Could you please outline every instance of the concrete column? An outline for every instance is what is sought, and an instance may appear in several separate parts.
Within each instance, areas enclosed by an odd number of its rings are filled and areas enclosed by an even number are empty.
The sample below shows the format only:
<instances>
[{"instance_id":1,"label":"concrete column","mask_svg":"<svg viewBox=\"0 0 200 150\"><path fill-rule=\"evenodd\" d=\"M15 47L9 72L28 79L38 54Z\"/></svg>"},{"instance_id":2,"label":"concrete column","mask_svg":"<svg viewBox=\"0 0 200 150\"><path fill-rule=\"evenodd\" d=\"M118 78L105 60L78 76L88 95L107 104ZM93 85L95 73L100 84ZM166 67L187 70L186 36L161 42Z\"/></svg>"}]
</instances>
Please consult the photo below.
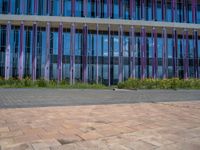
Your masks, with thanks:
<instances>
[{"instance_id":1,"label":"concrete column","mask_svg":"<svg viewBox=\"0 0 200 150\"><path fill-rule=\"evenodd\" d=\"M144 27L142 27L141 32L141 78L144 79L146 74L146 31Z\"/></svg>"},{"instance_id":2,"label":"concrete column","mask_svg":"<svg viewBox=\"0 0 200 150\"><path fill-rule=\"evenodd\" d=\"M198 53L198 33L195 29L193 32L193 40L194 54L194 78L199 78L199 68L198 70L199 66Z\"/></svg>"},{"instance_id":3,"label":"concrete column","mask_svg":"<svg viewBox=\"0 0 200 150\"><path fill-rule=\"evenodd\" d=\"M172 55L173 59L172 57L173 72L173 75L176 79L178 77L178 73L177 62L177 43L178 45L177 40L177 33L176 29L173 29L173 35L172 33L173 39L173 57Z\"/></svg>"},{"instance_id":4,"label":"concrete column","mask_svg":"<svg viewBox=\"0 0 200 150\"><path fill-rule=\"evenodd\" d=\"M99 73L98 69L99 69L98 65L99 61L98 62L99 58L98 60L99 55L98 57L99 53L98 55L99 51L99 26L97 23L96 28L96 84L98 84L98 79L99 81L98 77Z\"/></svg>"},{"instance_id":5,"label":"concrete column","mask_svg":"<svg viewBox=\"0 0 200 150\"><path fill-rule=\"evenodd\" d=\"M57 62L58 64L57 63L58 82L62 81L62 63L63 49L63 23L61 23L59 24L58 33L58 58Z\"/></svg>"},{"instance_id":6,"label":"concrete column","mask_svg":"<svg viewBox=\"0 0 200 150\"><path fill-rule=\"evenodd\" d=\"M32 80L36 80L36 71L37 67L36 69L37 65L37 24L38 23L34 22L32 32L32 38L33 42L32 43Z\"/></svg>"},{"instance_id":7,"label":"concrete column","mask_svg":"<svg viewBox=\"0 0 200 150\"><path fill-rule=\"evenodd\" d=\"M75 0L71 0L71 16L74 17L75 15Z\"/></svg>"},{"instance_id":8,"label":"concrete column","mask_svg":"<svg viewBox=\"0 0 200 150\"><path fill-rule=\"evenodd\" d=\"M152 76L155 80L157 78L158 74L158 63L157 48L157 32L156 28L153 28L152 32L153 42L153 54L152 69Z\"/></svg>"},{"instance_id":9,"label":"concrete column","mask_svg":"<svg viewBox=\"0 0 200 150\"><path fill-rule=\"evenodd\" d=\"M10 62L10 58L11 60L10 55L11 52L10 47L10 40L11 28L11 24L9 20L6 27L6 47L5 62L5 78L6 80L10 78L10 69L11 71L10 64L11 66Z\"/></svg>"},{"instance_id":10,"label":"concrete column","mask_svg":"<svg viewBox=\"0 0 200 150\"><path fill-rule=\"evenodd\" d=\"M119 82L122 82L123 80L123 27L121 26L120 25L118 33L119 39L119 61L118 59L119 63L119 65L118 68L119 66L118 70L119 74L118 75Z\"/></svg>"},{"instance_id":11,"label":"concrete column","mask_svg":"<svg viewBox=\"0 0 200 150\"><path fill-rule=\"evenodd\" d=\"M189 45L189 40L188 31L185 29L183 33L183 44L184 56L183 60L184 58L184 64L183 62L184 70L184 79L187 80L189 76L189 59L188 55Z\"/></svg>"},{"instance_id":12,"label":"concrete column","mask_svg":"<svg viewBox=\"0 0 200 150\"><path fill-rule=\"evenodd\" d=\"M46 26L46 58L45 62L46 60L45 65L45 78L44 76L45 80L49 81L50 75L50 23L48 22Z\"/></svg>"},{"instance_id":13,"label":"concrete column","mask_svg":"<svg viewBox=\"0 0 200 150\"><path fill-rule=\"evenodd\" d=\"M111 42L111 32L110 25L108 25L108 86L110 86L111 80L110 81L110 76L111 70L110 72L111 67L110 62L110 56Z\"/></svg>"},{"instance_id":14,"label":"concrete column","mask_svg":"<svg viewBox=\"0 0 200 150\"><path fill-rule=\"evenodd\" d=\"M24 60L23 62L24 58L24 23L22 20L20 27L20 51L19 56L18 69L18 73L19 79L22 79L24 74Z\"/></svg>"},{"instance_id":15,"label":"concrete column","mask_svg":"<svg viewBox=\"0 0 200 150\"><path fill-rule=\"evenodd\" d=\"M70 47L70 83L71 85L75 84L75 29L76 31L75 26L75 25L74 22L71 26L71 32Z\"/></svg>"},{"instance_id":16,"label":"concrete column","mask_svg":"<svg viewBox=\"0 0 200 150\"><path fill-rule=\"evenodd\" d=\"M163 79L167 78L168 74L168 61L167 46L167 33L166 28L163 28L162 31L162 38L163 42L162 47L162 58L163 72Z\"/></svg>"},{"instance_id":17,"label":"concrete column","mask_svg":"<svg viewBox=\"0 0 200 150\"><path fill-rule=\"evenodd\" d=\"M135 29L133 25L130 30L130 76L131 78L135 78Z\"/></svg>"},{"instance_id":18,"label":"concrete column","mask_svg":"<svg viewBox=\"0 0 200 150\"><path fill-rule=\"evenodd\" d=\"M82 74L83 82L86 83L87 83L87 46L88 48L87 43L88 30L88 26L85 24L83 28L83 44L82 59L82 67L83 65L82 70Z\"/></svg>"}]
</instances>

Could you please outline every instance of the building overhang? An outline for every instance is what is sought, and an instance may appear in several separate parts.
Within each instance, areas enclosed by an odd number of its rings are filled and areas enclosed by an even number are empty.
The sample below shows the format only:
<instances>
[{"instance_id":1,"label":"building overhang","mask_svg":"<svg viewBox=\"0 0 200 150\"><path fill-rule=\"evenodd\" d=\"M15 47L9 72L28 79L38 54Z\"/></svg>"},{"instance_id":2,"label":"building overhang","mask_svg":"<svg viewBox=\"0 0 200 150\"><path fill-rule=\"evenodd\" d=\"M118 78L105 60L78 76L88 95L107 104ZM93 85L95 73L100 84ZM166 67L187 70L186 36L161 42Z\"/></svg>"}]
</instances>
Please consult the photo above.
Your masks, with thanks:
<instances>
[{"instance_id":1,"label":"building overhang","mask_svg":"<svg viewBox=\"0 0 200 150\"><path fill-rule=\"evenodd\" d=\"M165 28L169 34L174 28L177 30L178 34L182 34L182 33L184 29L188 30L190 35L195 30L199 31L200 29L200 24L185 23L165 22L154 21L136 20L132 20L112 19L92 18L74 17L51 16L21 15L14 15L4 14L0 15L0 24L7 24L9 20L13 26L14 25L18 26L21 24L22 20L26 26L32 26L36 21L38 25L38 26L45 27L48 21L51 25L51 27L55 27L57 28L62 21L64 28L70 28L71 24L73 23L75 24L77 29L82 29L85 24L87 24L89 29L93 30L97 29L96 28L97 23L99 26L99 30L107 30L109 25L111 26L111 30L116 31L118 31L119 27L119 26L123 26L124 31L130 31L131 26L134 26L136 31L140 32L141 27L145 27L147 32L151 33L153 27L155 27L158 31L158 33L161 33L162 29Z\"/></svg>"}]
</instances>

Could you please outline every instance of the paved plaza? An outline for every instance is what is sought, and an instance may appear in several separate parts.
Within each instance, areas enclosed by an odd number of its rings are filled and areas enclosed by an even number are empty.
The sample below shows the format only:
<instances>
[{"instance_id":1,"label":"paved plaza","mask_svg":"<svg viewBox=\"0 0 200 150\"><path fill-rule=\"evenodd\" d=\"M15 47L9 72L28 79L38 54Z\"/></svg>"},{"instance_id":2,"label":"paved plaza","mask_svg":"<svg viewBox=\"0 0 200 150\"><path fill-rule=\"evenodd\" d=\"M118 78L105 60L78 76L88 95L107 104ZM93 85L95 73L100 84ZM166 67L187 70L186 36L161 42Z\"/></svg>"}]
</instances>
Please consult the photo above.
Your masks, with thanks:
<instances>
[{"instance_id":1,"label":"paved plaza","mask_svg":"<svg viewBox=\"0 0 200 150\"><path fill-rule=\"evenodd\" d=\"M200 91L183 91L185 90L171 91L148 90L130 91L122 90L118 91L104 90L54 90L42 89L38 90L30 89L0 89L0 117L0 149L3 150L200 150Z\"/></svg>"}]
</instances>

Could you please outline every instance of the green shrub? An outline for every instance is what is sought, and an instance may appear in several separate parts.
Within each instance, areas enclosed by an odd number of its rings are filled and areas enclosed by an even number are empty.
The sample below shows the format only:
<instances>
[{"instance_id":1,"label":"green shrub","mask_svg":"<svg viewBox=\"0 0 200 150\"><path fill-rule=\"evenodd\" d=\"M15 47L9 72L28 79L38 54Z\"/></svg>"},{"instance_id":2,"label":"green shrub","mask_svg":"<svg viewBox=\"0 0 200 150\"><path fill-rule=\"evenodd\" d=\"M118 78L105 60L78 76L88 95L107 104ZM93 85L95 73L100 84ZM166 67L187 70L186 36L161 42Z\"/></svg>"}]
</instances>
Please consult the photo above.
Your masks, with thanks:
<instances>
[{"instance_id":1,"label":"green shrub","mask_svg":"<svg viewBox=\"0 0 200 150\"><path fill-rule=\"evenodd\" d=\"M35 84L39 87L47 87L48 84L46 83L48 82L43 79L40 79L36 81Z\"/></svg>"},{"instance_id":2,"label":"green shrub","mask_svg":"<svg viewBox=\"0 0 200 150\"><path fill-rule=\"evenodd\" d=\"M191 79L185 80L177 78L167 79L156 79L148 78L143 80L135 79L129 79L126 81L122 82L118 84L118 88L133 89L200 89L200 79Z\"/></svg>"}]
</instances>

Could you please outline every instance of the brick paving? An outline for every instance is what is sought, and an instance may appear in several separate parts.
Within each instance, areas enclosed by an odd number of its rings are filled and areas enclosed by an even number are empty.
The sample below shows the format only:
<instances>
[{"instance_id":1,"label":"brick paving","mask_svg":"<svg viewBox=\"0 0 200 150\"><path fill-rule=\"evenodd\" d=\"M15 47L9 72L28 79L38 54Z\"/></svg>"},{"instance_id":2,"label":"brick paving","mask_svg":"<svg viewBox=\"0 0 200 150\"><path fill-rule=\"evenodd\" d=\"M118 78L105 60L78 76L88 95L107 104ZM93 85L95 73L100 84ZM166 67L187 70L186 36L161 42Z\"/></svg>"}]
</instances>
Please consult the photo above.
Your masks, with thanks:
<instances>
[{"instance_id":1,"label":"brick paving","mask_svg":"<svg viewBox=\"0 0 200 150\"><path fill-rule=\"evenodd\" d=\"M0 144L1 150L90 150L88 149L95 150L200 150L200 101L186 101L184 102L169 102L147 103L123 104L97 105L80 106L46 107L18 108L0 109Z\"/></svg>"}]
</instances>

